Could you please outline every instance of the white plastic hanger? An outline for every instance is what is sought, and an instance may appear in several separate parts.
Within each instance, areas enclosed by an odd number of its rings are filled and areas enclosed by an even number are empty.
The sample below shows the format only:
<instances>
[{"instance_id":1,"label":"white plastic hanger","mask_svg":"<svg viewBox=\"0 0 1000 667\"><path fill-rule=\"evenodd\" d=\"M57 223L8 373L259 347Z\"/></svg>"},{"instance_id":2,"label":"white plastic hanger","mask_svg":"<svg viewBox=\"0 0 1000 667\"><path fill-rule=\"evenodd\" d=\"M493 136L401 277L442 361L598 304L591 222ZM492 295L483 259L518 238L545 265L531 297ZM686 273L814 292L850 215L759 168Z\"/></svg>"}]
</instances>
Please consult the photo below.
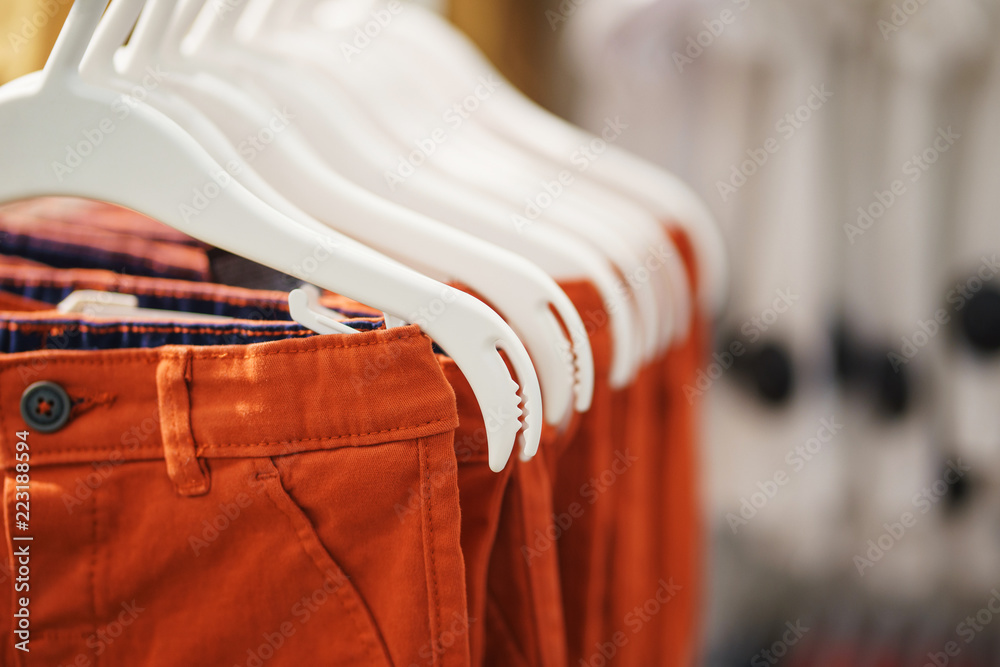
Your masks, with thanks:
<instances>
[{"instance_id":1,"label":"white plastic hanger","mask_svg":"<svg viewBox=\"0 0 1000 667\"><path fill-rule=\"evenodd\" d=\"M521 426L519 404L524 400L522 456L529 457L536 452L540 435L540 388L528 355L514 333L497 314L472 297L372 253L357 251L357 244L333 232L319 233L309 230L264 204L238 183L219 176L224 171L197 142L173 122L141 102L131 99L126 119L114 115L124 100L119 93L83 82L78 73L79 64L105 8L103 0L81 0L74 5L44 70L0 87L0 127L4 128L0 151L0 203L39 196L66 195L107 202L131 208L205 242L278 270L303 276L303 263L309 263L309 281L419 325L450 354L473 388L486 422L491 469L500 470L506 464ZM217 182L210 204L192 218L182 207L195 192ZM498 350L504 350L521 384L513 380ZM435 306L430 315L419 312Z\"/></svg>"},{"instance_id":2,"label":"white plastic hanger","mask_svg":"<svg viewBox=\"0 0 1000 667\"><path fill-rule=\"evenodd\" d=\"M719 312L725 300L728 280L724 244L710 212L689 187L671 174L605 141L604 152L588 163L586 173L588 177L630 198L665 222L678 225L690 236L698 257L701 303L710 312ZM572 156L601 139L591 135L547 112L505 82L477 112L472 119L514 143L563 164ZM487 74L504 79L467 38L440 17L419 7L407 5L405 10L394 18L392 35L407 39L414 48L414 57L423 52L441 81L449 84L452 98L473 86L478 78Z\"/></svg>"},{"instance_id":3,"label":"white plastic hanger","mask_svg":"<svg viewBox=\"0 0 1000 667\"><path fill-rule=\"evenodd\" d=\"M258 14L252 24L269 29L249 32L253 46L312 63L332 86L339 86L375 120L380 130L393 137L400 152L411 150L410 139L427 135L428 128L440 123L441 111L449 106L441 100L425 99L424 90L434 79L433 73L407 70L406 56L389 60L375 58L384 54L381 49L370 49L363 62L345 63L337 47L339 41L302 25L292 32L279 32L277 18L290 15L285 3L264 2L251 4L245 14ZM507 142L472 123L467 123L449 134L448 139L427 162L426 169L436 170L441 176L493 196L513 209L523 208L525 197L537 195L543 182L555 180L563 167ZM617 194L602 192L601 186L568 187L544 210L544 217L589 240L596 247L609 252L625 276L646 276L641 266L652 249L665 242L660 227L646 213ZM639 304L640 315L646 315L644 331L646 358L652 357L670 342L678 300L683 304L686 293L675 299L668 289L668 280L631 280ZM673 279L685 279L679 257L663 260L660 252L658 263L674 270ZM340 6L340 12L355 15L350 7ZM216 27L226 22L213 13ZM262 6L266 9L253 12L254 5ZM228 25L233 26L232 16L227 16Z\"/></svg>"},{"instance_id":4,"label":"white plastic hanger","mask_svg":"<svg viewBox=\"0 0 1000 667\"><path fill-rule=\"evenodd\" d=\"M64 314L81 313L93 317L101 317L115 319L126 318L135 319L140 318L146 321L177 321L192 320L200 322L230 322L235 319L230 317L187 312L145 308L139 307L139 300L136 295L93 290L80 289L72 292L55 307L57 311Z\"/></svg>"},{"instance_id":5,"label":"white plastic hanger","mask_svg":"<svg viewBox=\"0 0 1000 667\"><path fill-rule=\"evenodd\" d=\"M427 97L427 81L435 81L434 73L415 70L405 54L388 60L375 57L389 54L383 49L371 49L364 62L348 64L338 57L333 40L318 31L266 32L250 43L292 57L296 55L320 68L327 80L340 86L377 124L380 130L392 138L401 151L410 147L412 138L426 136L428 130L439 123L445 102ZM493 196L514 211L523 208L526 197L537 197L544 183L555 181L565 165L553 163L469 122L452 132L445 143L427 161L427 166L451 181ZM581 177L553 198L542 217L585 239L610 255L626 276L645 275L641 267L652 249L664 240L662 228L648 213L628 200ZM645 320L645 344L647 359L670 343L675 317L666 279L629 281ZM670 256L659 264L684 272L679 258ZM373 78L379 82L378 87L371 84ZM400 97L406 104L393 102Z\"/></svg>"},{"instance_id":6,"label":"white plastic hanger","mask_svg":"<svg viewBox=\"0 0 1000 667\"><path fill-rule=\"evenodd\" d=\"M323 87L334 86L350 93L349 99L368 100L363 112L378 122L376 128L395 139L398 151L412 150L411 139L427 135L426 126L415 117L419 110L419 90L408 89L413 83L397 77L392 67L372 71L373 67L355 68L336 67L341 58L327 37L316 39L315 31L296 31L288 40L257 39L252 43L259 47L270 47L273 54L303 58L325 77ZM428 160L425 168L482 193L491 195L507 207L523 207L519 193L534 196L544 178L551 178L559 171L540 169L538 160L501 142L486 142L460 153L464 137L476 131L474 125L466 125L462 132L453 132L446 145ZM638 272L644 245L636 236L640 223L633 218L637 211L615 211L616 231L592 218L600 211L599 202L585 200L569 187L543 212L543 217L587 238L601 251L618 253L612 256L625 276ZM640 302L639 315L643 318L646 356L651 356L669 333L668 323L655 315L666 308L669 301L658 283L646 281L631 288ZM211 22L206 33L214 45L220 42L218 34L232 32L242 15L240 8L224 17L218 12L207 12ZM440 109L427 108L431 125L439 121ZM273 25L271 20L262 20L257 25ZM481 135L479 139L490 139L489 135ZM371 85L373 80L381 84L376 87Z\"/></svg>"},{"instance_id":7,"label":"white plastic hanger","mask_svg":"<svg viewBox=\"0 0 1000 667\"><path fill-rule=\"evenodd\" d=\"M669 346L672 341L686 337L686 329L690 314L689 288L682 261L677 254L660 252L660 246L669 245L661 225L653 216L627 198L580 173L572 173L573 180L545 211L547 218L588 239L597 247L609 248L604 240L610 235L631 249L628 256L614 256L624 272L632 279L629 283L642 309L648 308L652 320L646 330L646 351L648 359ZM495 175L507 164L505 183L510 186L512 195L505 200L511 207L523 202L526 196L538 196L543 183L553 183L567 166L530 152L470 122L453 139L434 163L447 176L484 190L491 188L500 195L500 182ZM426 73L422 79L402 69L393 80L401 83L410 81L410 99L431 88L424 82L436 80L434 73ZM473 180L468 165L487 157L493 173L490 178ZM381 121L385 128L403 127L391 117L387 116ZM379 105L375 98L368 101L368 108L394 108L390 105ZM428 99L425 103L429 109L443 106L440 100ZM354 90L365 90L361 79L355 82ZM395 60L412 65L403 53ZM654 271L642 267L651 258ZM401 131L395 136L401 140L404 135ZM327 55L325 63L335 62ZM403 88L393 83L390 88Z\"/></svg>"},{"instance_id":8,"label":"white plastic hanger","mask_svg":"<svg viewBox=\"0 0 1000 667\"><path fill-rule=\"evenodd\" d=\"M501 311L524 339L541 378L546 420L555 425L565 422L574 403L579 412L588 408L593 384L592 355L582 322L566 296L543 272L522 258L375 197L331 172L312 152L307 141L291 126L274 133L273 140L247 164L234 147L275 118L273 108L260 106L228 82L190 68L182 58L154 62L173 3L123 0L113 3L99 27L81 68L85 78L128 90L152 67L162 64L170 74L158 88L148 93L148 102L167 113L206 146L226 143L229 150L210 151L219 163L243 165L236 177L249 187L243 179L249 176L270 186L282 186L282 192L315 217L440 280L467 284ZM113 75L112 57L142 9L142 16L118 62L130 81ZM181 109L183 102L165 99L168 90L183 92L209 114L211 121L195 109ZM571 345L554 313L558 313L574 341Z\"/></svg>"},{"instance_id":9,"label":"white plastic hanger","mask_svg":"<svg viewBox=\"0 0 1000 667\"><path fill-rule=\"evenodd\" d=\"M244 85L266 84L269 92L280 91L282 98L296 99L294 105L299 111L299 121L312 140L344 175L353 176L366 164L386 163L379 169L380 193L386 195L384 171L390 167L385 158L400 155L399 147L391 147L380 154L377 148L380 139L377 128L371 124L370 114L357 108L348 96L338 93L339 86L335 80L327 76L322 80L295 82L288 74L267 78L268 64L275 58L231 49L226 63L234 74L242 67L250 80L243 79ZM443 194L448 198L429 208L427 199L413 201L433 187L434 169L429 165L411 176L394 199L417 208L440 219L455 223L454 215L457 211L449 207L449 199L455 198L445 193L468 189L445 185ZM531 237L526 238L512 222L511 207L488 192L481 186L491 178L473 161L466 161L460 170L479 174L473 185L479 184L479 204L490 203L503 220L501 227L491 231L503 234L505 241L519 251ZM194 41L194 55L202 55L201 64L205 64L209 55L222 56L220 46L231 38L234 16L228 13L223 21L207 4L207 28L202 27L202 39ZM590 230L613 249L621 273L630 273L624 267L634 262L624 242L608 236L605 227L592 224ZM655 305L647 291L640 295L644 300L644 307L631 309L644 324L643 329L650 339L656 326ZM350 137L337 136L338 127L331 127L327 118L333 108L338 118L352 117ZM637 332L634 326L624 331L620 321L623 308L613 307L612 311L622 334L634 336ZM459 223L466 227L477 220L473 217ZM314 104L318 115L309 115L310 101ZM622 364L617 364L616 381L621 375ZM616 289L619 297L628 295L629 291ZM629 362L630 369L638 366L637 362ZM378 187L369 180L366 187ZM616 336L616 341L624 340L622 336ZM447 210L440 210L442 204Z\"/></svg>"},{"instance_id":10,"label":"white plastic hanger","mask_svg":"<svg viewBox=\"0 0 1000 667\"><path fill-rule=\"evenodd\" d=\"M275 59L252 58L223 48L215 41L203 40L201 49L195 52L199 68L209 72L218 72L238 78L243 90L256 96L278 93L295 111L295 125L305 131L312 146L333 160L346 158L351 148L361 148L349 142L359 134L355 130L365 124L366 118L339 107L339 102L329 90L311 83L296 80L292 73L276 68ZM548 273L556 275L589 275L598 272L596 282L613 306L612 324L615 330L616 352L629 352L635 328L628 324L630 305L626 302L615 305L620 296L611 273L602 267L595 253L581 255L569 237L557 239L540 224L522 234L512 224L509 215L503 214L486 229L473 226L476 217L465 219L462 215L483 217L477 200L466 201L462 192L452 187L453 192L439 192L452 206L434 206L427 189L423 190L424 197L414 207L431 216L462 227L489 241L516 251L541 265ZM182 2L164 42L175 43L188 31L201 6L199 2ZM616 356L615 381L623 384L636 366L627 353ZM342 165L339 172L355 179L366 163L364 159ZM385 187L384 175L378 170L364 186L374 189L373 180ZM416 181L427 173L419 170L411 180ZM331 129L331 117L337 117L339 126ZM282 174L269 174L269 179L278 182ZM412 193L411 182L407 182L405 191ZM412 204L412 200L397 198L401 203ZM340 127L352 128L345 132ZM242 67L243 78L238 77ZM229 66L223 70L224 61Z\"/></svg>"},{"instance_id":11,"label":"white plastic hanger","mask_svg":"<svg viewBox=\"0 0 1000 667\"><path fill-rule=\"evenodd\" d=\"M719 171L745 158L747 120L755 99L752 73L756 65L749 56L760 39L755 31L755 16L728 0L708 4L699 0L647 0L624 2L590 2L580 8L566 25L562 25L564 47L575 66L576 118L589 127L598 127L624 109L630 127L613 148L631 147L679 172L696 190L716 196ZM704 30L703 20L724 10L740 16L695 62L684 63L680 72L674 58L688 49L687 38ZM737 220L745 207L716 201L713 210L724 225L731 248L741 248ZM672 216L644 197L645 205L673 224ZM707 269L705 252L699 252L699 269L704 282ZM746 258L747 252L735 253L731 261ZM708 307L703 283L701 304ZM664 127L683 128L683 131L664 132ZM691 237L698 251L699 238ZM598 169L603 156L593 162ZM681 226L690 234L690 225ZM722 239L716 232L714 243ZM741 289L738 282L731 289Z\"/></svg>"}]
</instances>

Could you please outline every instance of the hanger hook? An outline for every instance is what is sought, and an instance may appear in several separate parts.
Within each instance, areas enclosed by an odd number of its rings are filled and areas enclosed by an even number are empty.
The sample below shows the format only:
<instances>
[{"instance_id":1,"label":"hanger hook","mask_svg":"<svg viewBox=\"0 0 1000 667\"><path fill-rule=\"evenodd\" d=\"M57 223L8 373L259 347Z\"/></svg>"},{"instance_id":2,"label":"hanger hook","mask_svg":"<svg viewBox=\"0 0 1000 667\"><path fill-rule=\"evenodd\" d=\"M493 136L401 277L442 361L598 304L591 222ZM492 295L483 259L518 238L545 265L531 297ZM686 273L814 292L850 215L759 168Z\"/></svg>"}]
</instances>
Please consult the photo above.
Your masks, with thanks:
<instances>
[{"instance_id":1,"label":"hanger hook","mask_svg":"<svg viewBox=\"0 0 1000 667\"><path fill-rule=\"evenodd\" d=\"M46 84L56 79L61 79L60 83L64 83L67 78L79 77L79 68L99 23L108 4L108 0L76 0L71 8L64 25L58 36L55 44L43 70L43 80Z\"/></svg>"}]
</instances>

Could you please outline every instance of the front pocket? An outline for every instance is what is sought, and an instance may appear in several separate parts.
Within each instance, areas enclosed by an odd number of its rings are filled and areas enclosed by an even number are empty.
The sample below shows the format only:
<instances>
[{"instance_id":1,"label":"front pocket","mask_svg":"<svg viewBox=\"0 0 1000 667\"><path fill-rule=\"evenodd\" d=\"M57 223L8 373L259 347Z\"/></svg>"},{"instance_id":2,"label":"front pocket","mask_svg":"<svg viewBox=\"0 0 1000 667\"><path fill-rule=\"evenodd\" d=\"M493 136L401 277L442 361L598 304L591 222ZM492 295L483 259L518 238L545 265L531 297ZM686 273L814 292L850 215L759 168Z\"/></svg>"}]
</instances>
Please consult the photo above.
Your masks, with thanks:
<instances>
[{"instance_id":1,"label":"front pocket","mask_svg":"<svg viewBox=\"0 0 1000 667\"><path fill-rule=\"evenodd\" d=\"M309 518L283 486L280 474L273 461L268 458L255 459L257 481L262 483L271 501L288 519L304 550L333 590L333 594L353 621L353 628L331 628L331 634L346 634L349 640L362 647L366 656L365 665L392 667L387 646L367 605L348 577L323 543Z\"/></svg>"}]
</instances>

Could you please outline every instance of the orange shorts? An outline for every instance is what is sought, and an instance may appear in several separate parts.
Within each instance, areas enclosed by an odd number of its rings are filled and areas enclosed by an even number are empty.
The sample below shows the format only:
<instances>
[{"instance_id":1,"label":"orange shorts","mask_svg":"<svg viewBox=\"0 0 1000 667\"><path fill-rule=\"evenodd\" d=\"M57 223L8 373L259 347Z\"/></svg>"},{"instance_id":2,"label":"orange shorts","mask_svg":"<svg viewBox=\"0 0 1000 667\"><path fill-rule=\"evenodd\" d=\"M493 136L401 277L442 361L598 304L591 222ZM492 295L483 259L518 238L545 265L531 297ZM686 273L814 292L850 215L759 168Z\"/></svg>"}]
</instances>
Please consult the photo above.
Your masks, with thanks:
<instances>
[{"instance_id":1,"label":"orange shorts","mask_svg":"<svg viewBox=\"0 0 1000 667\"><path fill-rule=\"evenodd\" d=\"M564 611L569 663L575 667L604 635L610 582L609 571L614 523L617 519L608 479L600 476L614 464L612 409L613 394L608 383L612 350L612 343L607 314L599 292L589 283L568 283L560 285L577 308L588 330L595 361L595 390L590 411L578 417L555 449L556 463L551 467L553 492L553 511L559 520L557 545L561 590Z\"/></svg>"},{"instance_id":2,"label":"orange shorts","mask_svg":"<svg viewBox=\"0 0 1000 667\"><path fill-rule=\"evenodd\" d=\"M312 334L289 320L286 292L254 290L219 285L125 275L110 271L14 266L16 258L0 256L0 305L16 310L49 309L75 290L88 289L132 294L139 297L139 306L253 320L256 326L246 329L234 328L202 338L189 336L183 342L195 344L217 344L219 335L226 344L254 343L253 335L268 331L304 338ZM445 625L442 643L447 646L454 642L453 636L466 634L477 664L483 664L486 644L486 585L490 558L500 521L501 504L505 502L505 489L514 467L513 463L500 475L489 469L486 430L476 400L467 382L452 360L437 354L437 360L456 395L460 425L456 431L454 446L461 492L461 545L466 565L466 586L469 610L467 614L455 616ZM339 311L352 327L364 331L381 326L381 314L343 297L326 294L324 304ZM165 339L161 334L149 333L141 341L133 335L118 339L119 345L148 347L179 341ZM51 338L50 345L63 350L66 346L67 335ZM62 254L64 263L74 263L71 247Z\"/></svg>"},{"instance_id":3,"label":"orange shorts","mask_svg":"<svg viewBox=\"0 0 1000 667\"><path fill-rule=\"evenodd\" d=\"M694 386L698 371L704 362L710 333L706 315L696 309L689 338L669 353L661 379L665 394L664 413L667 422L669 443L660 503L666 510L665 524L671 537L663 554L663 572L681 586L676 598L665 610L665 619L670 633L665 639L664 655L668 663L681 666L699 664L701 660L702 623L705 570L707 556L698 443L701 443L700 404L687 395L683 388ZM670 234L685 263L692 289L697 293L699 277L694 250L689 238L678 228L670 228Z\"/></svg>"},{"instance_id":4,"label":"orange shorts","mask_svg":"<svg viewBox=\"0 0 1000 667\"><path fill-rule=\"evenodd\" d=\"M646 365L631 386L613 393L607 385L611 354L607 317L597 290L586 284L562 285L588 326L598 375L592 409L580 418L568 441L559 447L559 459L553 469L554 509L566 526L559 536L560 577L570 665L585 667L607 665L695 665L700 637L702 536L699 474L696 455L698 406L691 404L683 392L684 383L691 383L700 364L706 327L699 315L688 339L654 362ZM694 266L690 245L682 234L671 232L671 238L684 258L693 283Z\"/></svg>"},{"instance_id":5,"label":"orange shorts","mask_svg":"<svg viewBox=\"0 0 1000 667\"><path fill-rule=\"evenodd\" d=\"M223 323L110 323L41 310L45 299L75 287L99 288L107 272L36 269L28 281L0 269L0 290L23 311L0 315L0 465L4 471L5 565L1 616L12 620L0 633L10 665L294 665L303 664L468 665L469 648L454 432L458 424L455 396L427 339L414 327L363 332L347 336L313 336L293 322L239 320ZM177 281L131 279L149 306L198 305L232 317L262 305L245 299L247 290L195 285L186 295ZM66 422L47 433L46 418ZM26 637L30 653L12 648ZM348 322L364 329L370 321Z\"/></svg>"},{"instance_id":6,"label":"orange shorts","mask_svg":"<svg viewBox=\"0 0 1000 667\"><path fill-rule=\"evenodd\" d=\"M568 664L691 664L696 654L702 553L695 453L695 411L680 389L700 363L700 327L686 344L644 370L638 381L621 392L611 392L607 383L612 343L600 295L589 283L562 284L588 326L598 375L592 410L575 418L566 434L546 432L540 456L528 464L512 461L499 476L488 469L484 423L474 396L452 360L437 354L435 361L455 396L458 424L450 444L453 472L431 478L430 490L440 494L439 485L455 486L462 511L455 523L459 570L446 565L435 585L461 589L462 603L436 620L432 610L424 621L429 629L410 662L392 662L401 665L462 664L457 656L474 664L558 667ZM126 330L106 347L154 348L181 343L195 352L223 343L247 353L265 344L291 346L319 339L289 320L285 292L268 292L102 272L2 266L26 260L11 257L0 264L0 308L19 311L48 309L74 289L103 289L138 294L141 306L228 316L256 321L227 329L220 339L218 325L166 334L160 329ZM109 233L134 234L148 243L128 245L121 271L149 264L152 244L176 246L152 274L204 279L212 267L192 273L208 255L203 247L158 232L156 223L129 228L129 220L109 219L99 209L81 223L94 222L93 243L106 248ZM46 238L45 253L30 256L62 266L92 266L76 257L88 242L87 232L79 232L75 245L65 246ZM380 314L342 297L327 295L327 306L338 308L353 327L366 331L380 327ZM353 491L370 504L373 488L393 497L401 488L389 477ZM370 610L390 647L397 629L408 635L407 624L396 627L391 616L375 616L376 601ZM35 326L33 344L66 350L65 335L50 336ZM407 503L390 505L395 511L427 500L408 486ZM322 538L345 549L355 541L339 534ZM411 362L387 365L367 367L393 374ZM312 388L296 381L286 391L298 397ZM424 584L429 592L436 582L427 569ZM81 353L98 359L111 353L106 350ZM234 399L217 399L205 405L231 405ZM398 573L385 572L382 582L394 582ZM357 368L343 371L357 385ZM674 242L686 252L686 239L675 235ZM319 483L308 486L320 504ZM261 410L270 409L271 397L263 397ZM298 405L287 409L290 415L303 414ZM277 654L261 665L281 663ZM403 330L363 335L388 336ZM88 332L85 340L101 338Z\"/></svg>"}]
</instances>

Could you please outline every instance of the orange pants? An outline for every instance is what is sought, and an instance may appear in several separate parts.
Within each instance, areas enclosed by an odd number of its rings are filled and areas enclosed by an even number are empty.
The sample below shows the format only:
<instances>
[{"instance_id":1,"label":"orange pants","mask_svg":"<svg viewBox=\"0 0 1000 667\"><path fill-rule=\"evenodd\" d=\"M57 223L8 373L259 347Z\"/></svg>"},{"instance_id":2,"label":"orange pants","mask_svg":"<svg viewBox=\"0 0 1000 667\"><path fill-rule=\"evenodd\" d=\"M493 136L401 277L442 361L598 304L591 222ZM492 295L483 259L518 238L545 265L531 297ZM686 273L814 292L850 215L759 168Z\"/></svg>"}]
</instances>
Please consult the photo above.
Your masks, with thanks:
<instances>
[{"instance_id":1,"label":"orange pants","mask_svg":"<svg viewBox=\"0 0 1000 667\"><path fill-rule=\"evenodd\" d=\"M46 310L76 289L91 289L135 294L143 306L252 319L253 323L200 326L143 327L143 334L136 334L134 326L117 326L114 333L82 331L80 326L57 332L44 324L45 340L35 336L19 345L49 346L61 350L124 344L157 345L193 340L200 344L247 344L267 335L272 340L311 335L288 319L286 294L172 280L128 276L100 270L56 270L45 267L9 266L9 261L0 260L0 304L11 310L30 311ZM437 354L436 359L456 394L461 424L455 433L454 450L462 501L461 524L461 550L467 567L465 585L469 601L469 613L453 614L444 622L436 643L446 650L469 642L481 665L485 651L486 582L488 563L498 527L500 507L513 463L504 473L498 475L489 470L485 427L474 396L452 360ZM352 327L363 329L371 326L376 314L351 301L336 297L326 297L327 306L338 308ZM364 370L351 385L357 394L366 374L385 367L396 359L384 355L364 364ZM432 665L435 655L427 644L412 665ZM28 318L17 327L22 333L36 323ZM447 575L448 580L461 579L460 572Z\"/></svg>"},{"instance_id":2,"label":"orange pants","mask_svg":"<svg viewBox=\"0 0 1000 667\"><path fill-rule=\"evenodd\" d=\"M468 664L468 643L459 633L446 648L439 639L456 619L464 623L466 606L453 433L458 424L454 396L425 337L414 327L343 336L290 339L250 345L193 346L171 345L150 349L16 352L0 358L0 436L8 562L17 567L26 560L24 603L5 583L15 642L22 622L15 612L29 614L30 652L15 651L7 658L14 665L284 665L307 664L382 665ZM69 396L69 420L52 434L33 430L18 413L29 380L53 383ZM45 325L50 335L86 323L39 313L4 315L4 330Z\"/></svg>"},{"instance_id":3,"label":"orange pants","mask_svg":"<svg viewBox=\"0 0 1000 667\"><path fill-rule=\"evenodd\" d=\"M289 319L286 294L164 279L165 275L205 281L210 272L207 250L149 222L96 208L25 212L51 223L71 219L72 238L34 231L40 228L0 215L0 232L18 238L24 257L0 258L0 307L7 331L4 363L22 359L18 368L47 368L52 353L102 361L110 355L150 355L143 369L192 364L201 355L227 355L218 372L233 383L210 396L192 391L202 374L183 375L190 410L231 411L224 427L298 420L297 428L319 428L318 440L340 439L339 422L397 405L406 411L425 380L406 376L411 363L424 364L428 353L438 369L434 381L451 393L451 428L427 438L399 438L403 425L393 422L377 443L286 451L288 436L280 435L279 453L264 449L240 457L196 450L197 469L206 469L216 516L234 501L218 500L215 470L240 469L233 483L255 502L239 509L241 517L255 516L265 494L257 480L261 461L276 461L278 485L307 518L294 533L338 563L392 663L406 667L461 664L560 667L567 665L690 665L696 658L702 553L696 459L696 412L681 390L700 364L702 323L685 345L645 368L634 385L613 393L607 385L612 343L599 293L587 283L562 284L588 326L598 376L592 409L559 435L546 429L540 456L528 463L512 461L499 476L488 469L484 423L471 390L452 360L424 349L411 359L410 343L391 338L413 329L378 330L381 314L333 294L324 298L352 326L379 343L340 355L329 378L300 380L297 360L316 360L333 353L319 348L346 337L316 337ZM45 311L76 288L136 293L141 306L236 317L236 323L101 326ZM277 648L247 641L243 634L260 629L237 612L238 629L214 641L243 651L230 664L262 666L327 660L324 653L297 654L285 648L319 640L304 627ZM59 644L69 634L84 642L84 650L50 664L79 659L114 665L110 643L99 658L85 643L101 629L98 612L109 613L107 591L98 610L95 577L91 617L77 618L69 606L56 612ZM71 464L70 481L104 470L151 475L171 462L167 456L110 466L104 450ZM101 506L114 527L51 553L77 568L97 549L95 540L135 517L112 502ZM232 597L247 616L251 598L273 620L275 602L251 590L256 570L240 567L223 578L248 589ZM175 493L139 501L151 517L177 504L179 517L204 496L181 496ZM354 664L338 644L339 629L351 627L352 649L368 634L354 626L321 623L339 664ZM150 584L172 574L174 552L155 555L139 549L145 559L161 568L144 573ZM320 347L271 357L269 377L258 376L260 348ZM17 416L3 400L18 400L25 387L5 391L0 370L0 415ZM184 614L211 615L213 606L178 598ZM118 374L105 395L135 394ZM145 390L152 414L160 412L159 384ZM41 261L64 267L108 266L126 273L34 266ZM58 533L81 532L78 512L71 513ZM122 631L121 655L144 656ZM335 391L347 396L337 418L328 399ZM417 535L405 532L417 524L422 530L421 568L416 557ZM292 582L298 576L277 560L273 569ZM159 357L180 344L180 359L166 363ZM77 259L91 242L106 254ZM59 474L64 465L39 465L39 474ZM675 234L674 241L690 261L687 239ZM368 377L396 378L380 389ZM420 458L433 440L437 457ZM240 557L227 550L216 565ZM310 395L328 402L310 409ZM345 426L347 436L370 431ZM144 478L131 489L154 488ZM367 654L359 664L381 664ZM250 470L256 486L239 477ZM82 375L70 381L89 387Z\"/></svg>"}]
</instances>

